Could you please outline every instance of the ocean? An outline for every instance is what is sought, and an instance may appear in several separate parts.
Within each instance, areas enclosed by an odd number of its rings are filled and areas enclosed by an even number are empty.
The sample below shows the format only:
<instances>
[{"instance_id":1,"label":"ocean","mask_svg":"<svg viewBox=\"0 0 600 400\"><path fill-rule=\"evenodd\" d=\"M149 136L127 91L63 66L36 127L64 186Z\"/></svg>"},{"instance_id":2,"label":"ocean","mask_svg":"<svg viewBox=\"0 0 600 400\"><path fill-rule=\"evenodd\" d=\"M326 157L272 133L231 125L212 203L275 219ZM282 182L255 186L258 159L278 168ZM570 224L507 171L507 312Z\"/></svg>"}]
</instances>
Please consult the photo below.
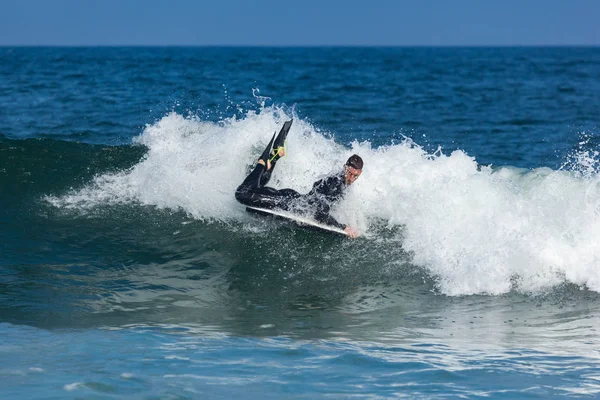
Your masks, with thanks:
<instances>
[{"instance_id":1,"label":"ocean","mask_svg":"<svg viewBox=\"0 0 600 400\"><path fill-rule=\"evenodd\" d=\"M461 48L261 47L0 47L0 398L57 399L238 399L393 398L424 399L473 398L600 398L600 48L572 47ZM295 119L287 140L287 154L278 164L270 185L308 193L314 181L338 170L354 152L365 160L363 173L331 214L361 232L355 240L303 229L287 222L249 214L232 196L274 133L289 118Z\"/></svg>"}]
</instances>

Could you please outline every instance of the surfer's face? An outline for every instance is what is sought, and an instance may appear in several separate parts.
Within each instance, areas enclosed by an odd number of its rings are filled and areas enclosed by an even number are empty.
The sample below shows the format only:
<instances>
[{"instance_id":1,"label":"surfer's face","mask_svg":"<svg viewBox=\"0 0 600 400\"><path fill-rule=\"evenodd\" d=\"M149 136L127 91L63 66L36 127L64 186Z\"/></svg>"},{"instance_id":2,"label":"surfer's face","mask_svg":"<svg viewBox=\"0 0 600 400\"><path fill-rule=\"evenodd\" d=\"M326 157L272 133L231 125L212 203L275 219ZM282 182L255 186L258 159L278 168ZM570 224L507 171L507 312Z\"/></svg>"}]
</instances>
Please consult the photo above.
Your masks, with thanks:
<instances>
[{"instance_id":1,"label":"surfer's face","mask_svg":"<svg viewBox=\"0 0 600 400\"><path fill-rule=\"evenodd\" d=\"M346 185L350 185L361 175L362 171L361 169L357 169L351 166L347 165L344 166L345 179L345 183Z\"/></svg>"}]
</instances>

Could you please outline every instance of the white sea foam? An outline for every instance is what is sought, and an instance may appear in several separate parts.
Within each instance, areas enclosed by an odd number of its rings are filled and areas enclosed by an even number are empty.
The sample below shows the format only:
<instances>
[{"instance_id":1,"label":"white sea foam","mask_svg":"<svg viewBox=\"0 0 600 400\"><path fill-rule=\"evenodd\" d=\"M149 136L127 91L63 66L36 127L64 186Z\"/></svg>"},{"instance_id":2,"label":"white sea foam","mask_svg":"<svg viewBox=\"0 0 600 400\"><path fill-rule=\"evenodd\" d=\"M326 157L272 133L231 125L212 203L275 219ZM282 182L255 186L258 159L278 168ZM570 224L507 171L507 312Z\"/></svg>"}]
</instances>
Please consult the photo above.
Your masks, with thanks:
<instances>
[{"instance_id":1,"label":"white sea foam","mask_svg":"<svg viewBox=\"0 0 600 400\"><path fill-rule=\"evenodd\" d=\"M82 387L84 387L85 384L81 382L75 382L73 383L64 385L64 390L69 391L69 392L72 391L77 390Z\"/></svg>"},{"instance_id":2,"label":"white sea foam","mask_svg":"<svg viewBox=\"0 0 600 400\"><path fill-rule=\"evenodd\" d=\"M408 139L399 144L373 148L369 142L353 143L350 148L341 145L306 122L296 118L288 138L288 156L279 162L271 183L275 188L290 187L306 193L318 177L339 169L349 154L358 153L366 160L363 174L334 213L340 220L355 226L372 240L377 240L371 224L377 220L386 222L388 227L403 226L396 242L412 255L414 263L425 268L439 279L439 288L444 294L459 295L480 293L501 294L512 289L536 292L566 281L600 292L600 184L593 154L581 154L586 164L577 172L543 168L529 171L508 167L495 170L479 166L474 158L459 150L448 155L439 151L431 155ZM233 197L234 189L244 178L273 133L291 116L276 108L265 108L261 113L250 113L243 119L229 119L216 124L172 113L146 128L135 141L148 147L147 156L130 170L96 177L93 183L82 189L48 200L59 207L84 209L102 204L137 202L162 208L182 209L195 219L244 222L249 218Z\"/></svg>"}]
</instances>

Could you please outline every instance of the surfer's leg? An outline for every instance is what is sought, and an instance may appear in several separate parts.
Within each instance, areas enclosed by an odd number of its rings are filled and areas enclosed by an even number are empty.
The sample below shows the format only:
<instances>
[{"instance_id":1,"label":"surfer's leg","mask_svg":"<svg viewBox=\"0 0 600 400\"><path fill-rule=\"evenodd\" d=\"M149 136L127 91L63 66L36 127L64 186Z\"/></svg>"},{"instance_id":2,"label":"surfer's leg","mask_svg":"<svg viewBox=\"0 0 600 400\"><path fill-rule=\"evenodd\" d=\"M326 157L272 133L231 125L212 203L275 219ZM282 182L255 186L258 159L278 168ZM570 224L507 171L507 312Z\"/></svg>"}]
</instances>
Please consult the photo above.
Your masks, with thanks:
<instances>
[{"instance_id":1,"label":"surfer's leg","mask_svg":"<svg viewBox=\"0 0 600 400\"><path fill-rule=\"evenodd\" d=\"M261 187L259 184L261 180L262 176L265 172L265 168L263 164L258 164L255 168L238 188L235 193L235 198L241 203L250 206L273 209L272 208L288 209L290 203L301 196L299 193L292 189L283 189L279 190L269 187Z\"/></svg>"},{"instance_id":2,"label":"surfer's leg","mask_svg":"<svg viewBox=\"0 0 600 400\"><path fill-rule=\"evenodd\" d=\"M272 165L268 168L269 172L273 170L278 160L285 155L284 145L288 134L290 129L293 122L293 118L292 120L286 121L283 126L273 143L273 147L270 156L269 160Z\"/></svg>"},{"instance_id":3,"label":"surfer's leg","mask_svg":"<svg viewBox=\"0 0 600 400\"><path fill-rule=\"evenodd\" d=\"M272 173L271 152L276 137L274 133L272 138L259 158L253 171L249 174L236 191L236 193L242 190L252 190L266 185L269 181Z\"/></svg>"},{"instance_id":4,"label":"surfer's leg","mask_svg":"<svg viewBox=\"0 0 600 400\"><path fill-rule=\"evenodd\" d=\"M258 164L263 165L267 171L271 169L271 165L270 161L271 153L276 136L276 133L275 133L258 160Z\"/></svg>"},{"instance_id":5,"label":"surfer's leg","mask_svg":"<svg viewBox=\"0 0 600 400\"><path fill-rule=\"evenodd\" d=\"M275 138L268 145L258 162L264 164L266 168L260 180L259 186L262 187L267 185L271 177L273 171L278 160L284 156L285 156L285 151L284 147L285 141L292 124L293 120L285 122L282 128ZM268 153L268 158L264 160L265 153Z\"/></svg>"},{"instance_id":6,"label":"surfer's leg","mask_svg":"<svg viewBox=\"0 0 600 400\"><path fill-rule=\"evenodd\" d=\"M266 186L270 180L273 171L276 163L278 159L282 157L285 154L283 146L278 149L273 148L274 153L271 154L271 159L267 160L266 165L267 169L264 172L261 177L260 183L260 187ZM263 162L262 160L259 160L259 164Z\"/></svg>"},{"instance_id":7,"label":"surfer's leg","mask_svg":"<svg viewBox=\"0 0 600 400\"><path fill-rule=\"evenodd\" d=\"M261 176L259 182L258 187L263 187L267 185L270 180L272 172L272 168L271 170L264 170L264 171Z\"/></svg>"},{"instance_id":8,"label":"surfer's leg","mask_svg":"<svg viewBox=\"0 0 600 400\"><path fill-rule=\"evenodd\" d=\"M255 190L261 187L260 185L262 176L265 171L265 165L258 163L253 170L237 188L235 192L235 196L236 200L243 204L247 205L251 205L251 199Z\"/></svg>"},{"instance_id":9,"label":"surfer's leg","mask_svg":"<svg viewBox=\"0 0 600 400\"><path fill-rule=\"evenodd\" d=\"M286 189L278 190L265 187L269 181L276 161L285 154L283 146L293 120L285 122L277 137L275 133L258 160L254 169L236 190L235 195L236 199L243 204L259 207L278 208L301 195L291 189Z\"/></svg>"},{"instance_id":10,"label":"surfer's leg","mask_svg":"<svg viewBox=\"0 0 600 400\"><path fill-rule=\"evenodd\" d=\"M248 202L244 204L256 207L271 209L289 210L296 199L301 196L299 193L292 189L282 189L278 190L270 187L261 187L253 190L247 198Z\"/></svg>"},{"instance_id":11,"label":"surfer's leg","mask_svg":"<svg viewBox=\"0 0 600 400\"><path fill-rule=\"evenodd\" d=\"M296 191L292 189L287 188L278 190L268 187L261 187L256 192L263 202L267 202L271 206L268 208L276 208L284 210L290 210L293 206L294 202L302 195Z\"/></svg>"}]
</instances>

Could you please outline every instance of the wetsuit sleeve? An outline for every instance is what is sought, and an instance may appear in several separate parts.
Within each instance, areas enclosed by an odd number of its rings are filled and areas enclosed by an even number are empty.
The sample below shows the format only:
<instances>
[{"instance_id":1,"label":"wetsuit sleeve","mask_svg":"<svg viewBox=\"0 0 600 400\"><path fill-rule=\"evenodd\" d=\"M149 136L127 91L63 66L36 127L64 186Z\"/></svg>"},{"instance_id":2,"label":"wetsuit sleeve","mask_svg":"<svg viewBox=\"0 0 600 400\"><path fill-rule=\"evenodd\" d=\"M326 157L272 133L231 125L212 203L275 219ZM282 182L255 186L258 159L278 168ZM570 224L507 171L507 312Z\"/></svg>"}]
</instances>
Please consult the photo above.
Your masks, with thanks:
<instances>
[{"instance_id":1,"label":"wetsuit sleeve","mask_svg":"<svg viewBox=\"0 0 600 400\"><path fill-rule=\"evenodd\" d=\"M333 226L341 229L345 229L346 225L340 223L332 217L329 213L330 209L329 205L322 202L316 207L315 218L316 220L327 225Z\"/></svg>"},{"instance_id":2,"label":"wetsuit sleeve","mask_svg":"<svg viewBox=\"0 0 600 400\"><path fill-rule=\"evenodd\" d=\"M345 229L346 225L340 223L329 214L330 210L331 204L336 201L341 197L343 190L343 181L341 177L337 176L330 176L330 177L317 181L313 186L313 188L310 194L316 199L314 219L322 223L342 229Z\"/></svg>"},{"instance_id":3,"label":"wetsuit sleeve","mask_svg":"<svg viewBox=\"0 0 600 400\"><path fill-rule=\"evenodd\" d=\"M330 226L336 227L343 230L346 228L346 225L340 223L328 214L326 214L321 218L319 218L319 215L314 216L318 221Z\"/></svg>"}]
</instances>

